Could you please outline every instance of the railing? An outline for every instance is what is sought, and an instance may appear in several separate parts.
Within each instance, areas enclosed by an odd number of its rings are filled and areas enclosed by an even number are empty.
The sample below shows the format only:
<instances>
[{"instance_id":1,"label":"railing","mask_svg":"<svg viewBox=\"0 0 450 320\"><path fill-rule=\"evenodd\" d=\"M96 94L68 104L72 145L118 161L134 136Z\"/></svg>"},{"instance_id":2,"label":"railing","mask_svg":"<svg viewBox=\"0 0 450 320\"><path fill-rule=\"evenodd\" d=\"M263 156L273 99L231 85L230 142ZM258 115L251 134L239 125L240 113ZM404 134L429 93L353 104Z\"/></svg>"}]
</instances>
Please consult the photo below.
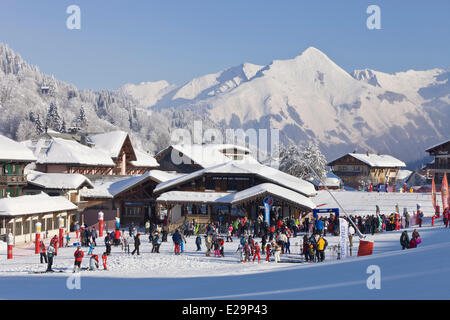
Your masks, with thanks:
<instances>
[{"instance_id":1,"label":"railing","mask_svg":"<svg viewBox=\"0 0 450 320\"><path fill-rule=\"evenodd\" d=\"M450 171L450 164L427 164L426 167L426 169L437 169L446 170Z\"/></svg>"},{"instance_id":2,"label":"railing","mask_svg":"<svg viewBox=\"0 0 450 320\"><path fill-rule=\"evenodd\" d=\"M23 175L16 176L10 175L12 176L4 175L0 175L0 184L26 184L27 182L26 177Z\"/></svg>"},{"instance_id":3,"label":"railing","mask_svg":"<svg viewBox=\"0 0 450 320\"><path fill-rule=\"evenodd\" d=\"M338 176L356 176L363 175L361 171L333 171L334 174Z\"/></svg>"}]
</instances>

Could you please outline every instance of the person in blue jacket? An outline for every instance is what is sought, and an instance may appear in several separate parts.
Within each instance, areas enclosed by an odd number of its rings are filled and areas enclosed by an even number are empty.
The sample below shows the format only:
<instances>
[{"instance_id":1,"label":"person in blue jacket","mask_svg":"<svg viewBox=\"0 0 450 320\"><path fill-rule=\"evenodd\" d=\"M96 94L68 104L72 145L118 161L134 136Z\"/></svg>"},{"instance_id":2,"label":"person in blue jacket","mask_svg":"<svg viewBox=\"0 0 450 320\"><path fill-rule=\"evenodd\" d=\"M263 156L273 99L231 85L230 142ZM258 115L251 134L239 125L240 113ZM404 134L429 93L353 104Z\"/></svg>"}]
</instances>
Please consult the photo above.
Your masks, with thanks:
<instances>
[{"instance_id":1,"label":"person in blue jacket","mask_svg":"<svg viewBox=\"0 0 450 320\"><path fill-rule=\"evenodd\" d=\"M323 230L324 226L324 224L322 218L321 218L317 220L316 224L316 228L320 236L321 235L322 235Z\"/></svg>"},{"instance_id":2,"label":"person in blue jacket","mask_svg":"<svg viewBox=\"0 0 450 320\"><path fill-rule=\"evenodd\" d=\"M182 241L182 239L181 235L177 229L173 235L172 238L173 241L175 246L175 254L178 255L180 254L180 245Z\"/></svg>"}]
</instances>

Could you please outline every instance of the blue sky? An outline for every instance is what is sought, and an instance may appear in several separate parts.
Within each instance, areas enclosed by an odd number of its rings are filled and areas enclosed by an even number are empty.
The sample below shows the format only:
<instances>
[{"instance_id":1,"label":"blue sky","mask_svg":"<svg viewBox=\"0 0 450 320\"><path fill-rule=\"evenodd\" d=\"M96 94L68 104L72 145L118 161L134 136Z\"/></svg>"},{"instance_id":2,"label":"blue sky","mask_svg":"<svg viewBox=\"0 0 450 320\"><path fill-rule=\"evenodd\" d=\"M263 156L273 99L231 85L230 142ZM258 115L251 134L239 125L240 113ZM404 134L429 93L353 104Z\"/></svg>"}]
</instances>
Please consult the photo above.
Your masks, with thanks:
<instances>
[{"instance_id":1,"label":"blue sky","mask_svg":"<svg viewBox=\"0 0 450 320\"><path fill-rule=\"evenodd\" d=\"M215 72L245 62L267 64L276 59L288 59L298 55L309 46L317 47L347 71L365 67L387 72L393 72L411 69L448 68L450 53L450 0L421 1L365 0L322 0L318 1L282 0L229 0L225 1L203 0L180 1L176 0L153 1L83 0L44 0L36 1L2 0L0 4L0 42L6 43L27 61L37 66L45 73L52 74L58 79L70 82L81 88L102 89L114 89L128 82L135 83L146 81L166 80L172 83L181 84L196 76ZM81 30L67 30L66 25L66 8L74 3L81 8ZM373 4L381 7L381 30L370 30L366 28L367 7Z\"/></svg>"}]
</instances>

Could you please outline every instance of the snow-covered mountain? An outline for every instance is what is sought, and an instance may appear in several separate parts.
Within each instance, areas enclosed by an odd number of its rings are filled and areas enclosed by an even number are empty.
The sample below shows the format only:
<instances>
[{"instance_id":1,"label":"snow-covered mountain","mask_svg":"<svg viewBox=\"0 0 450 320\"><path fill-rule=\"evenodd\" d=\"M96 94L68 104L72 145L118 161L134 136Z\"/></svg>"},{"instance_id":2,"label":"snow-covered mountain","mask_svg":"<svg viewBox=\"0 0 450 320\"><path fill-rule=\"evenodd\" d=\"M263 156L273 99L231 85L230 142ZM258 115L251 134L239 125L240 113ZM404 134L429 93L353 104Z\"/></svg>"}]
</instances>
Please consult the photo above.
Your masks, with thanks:
<instances>
[{"instance_id":1,"label":"snow-covered mountain","mask_svg":"<svg viewBox=\"0 0 450 320\"><path fill-rule=\"evenodd\" d=\"M329 159L346 152L367 150L388 153L407 161L412 161L423 158L425 147L450 136L450 130L447 124L450 116L450 104L449 71L439 69L401 72L392 75L368 69L355 71L350 75L318 49L310 47L297 57L287 60L276 60L264 67L247 63L216 73L196 78L158 98L154 97L155 103L141 106L156 110L171 108L194 110L207 116L222 127L243 128L265 128L269 126L281 129L283 141L291 140L298 143L308 140L316 140Z\"/></svg>"},{"instance_id":2,"label":"snow-covered mountain","mask_svg":"<svg viewBox=\"0 0 450 320\"><path fill-rule=\"evenodd\" d=\"M168 145L171 131L176 128L191 128L194 120L202 120L204 129L214 127L223 128L280 128L282 142L292 141L298 143L313 141L317 142L328 160L353 150L389 153L406 162L411 163L423 158L427 147L448 138L450 134L450 95L449 70L434 69L423 71L411 71L389 74L369 69L357 70L350 75L319 50L311 47L295 58L286 60L276 60L265 66L246 63L215 73L195 78L180 86L163 81L126 84L115 91L105 90L100 92L89 90L80 90L70 83L59 81L48 75L42 74L37 67L28 65L15 51L0 43L0 133L17 140L29 139L35 129L33 123L37 115L44 121L50 104L56 104L62 119L68 127L76 120L83 106L88 122L87 130L98 132L121 129L129 132L136 145L143 150L155 152Z\"/></svg>"}]
</instances>

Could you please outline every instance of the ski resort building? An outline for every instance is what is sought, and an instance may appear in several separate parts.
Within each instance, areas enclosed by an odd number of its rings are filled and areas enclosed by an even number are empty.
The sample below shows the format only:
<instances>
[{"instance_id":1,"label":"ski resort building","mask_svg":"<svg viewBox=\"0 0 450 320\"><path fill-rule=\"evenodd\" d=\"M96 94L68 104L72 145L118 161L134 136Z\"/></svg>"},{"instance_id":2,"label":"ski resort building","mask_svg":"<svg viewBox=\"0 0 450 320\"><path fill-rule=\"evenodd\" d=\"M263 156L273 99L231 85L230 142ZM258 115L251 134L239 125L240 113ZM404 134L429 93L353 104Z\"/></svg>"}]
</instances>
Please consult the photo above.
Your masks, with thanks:
<instances>
[{"instance_id":1,"label":"ski resort building","mask_svg":"<svg viewBox=\"0 0 450 320\"><path fill-rule=\"evenodd\" d=\"M41 233L50 237L59 233L59 219L62 218L64 231L69 231L70 221L74 219L76 214L77 206L62 196L52 197L43 192L35 195L27 195L11 198L11 197L0 199L0 240L4 240L9 233L13 234L14 245L34 241L34 235L36 231L35 225L37 221L41 223Z\"/></svg>"},{"instance_id":2,"label":"ski resort building","mask_svg":"<svg viewBox=\"0 0 450 320\"><path fill-rule=\"evenodd\" d=\"M450 140L446 141L438 144L431 147L426 150L434 159L430 163L425 166L426 173L428 178L431 179L434 174L435 180L436 184L440 185L443 178L445 172L449 179L450 171Z\"/></svg>"},{"instance_id":3,"label":"ski resort building","mask_svg":"<svg viewBox=\"0 0 450 320\"><path fill-rule=\"evenodd\" d=\"M23 192L23 188L28 184L24 172L25 166L34 161L36 161L36 158L30 150L21 144L6 137L0 135L0 198L21 196Z\"/></svg>"},{"instance_id":4,"label":"ski resort building","mask_svg":"<svg viewBox=\"0 0 450 320\"><path fill-rule=\"evenodd\" d=\"M51 196L63 196L78 207L82 208L85 202L81 201L80 192L82 188L92 189L95 187L88 178L80 174L43 173L36 171L29 171L27 174L27 180L28 184L24 189L24 195L40 194L42 191ZM76 221L80 221L80 218L78 214ZM71 221L72 224L75 221Z\"/></svg>"},{"instance_id":5,"label":"ski resort building","mask_svg":"<svg viewBox=\"0 0 450 320\"><path fill-rule=\"evenodd\" d=\"M257 163L257 160L252 157L250 149L241 146L228 144L191 144L187 145L172 145L164 149L156 154L155 158L159 162L161 170L170 171L174 171L180 173L190 173L216 165L225 163L234 160L245 160L251 163Z\"/></svg>"},{"instance_id":6,"label":"ski resort building","mask_svg":"<svg viewBox=\"0 0 450 320\"><path fill-rule=\"evenodd\" d=\"M404 162L389 155L371 154L367 152L366 154L353 153L349 153L336 159L326 165L330 166L334 174L338 176L344 182L345 186L356 188L360 186L367 186L371 184L375 186L381 184L394 184L396 180L397 174L400 168L407 167Z\"/></svg>"},{"instance_id":7,"label":"ski resort building","mask_svg":"<svg viewBox=\"0 0 450 320\"><path fill-rule=\"evenodd\" d=\"M176 178L178 176L159 170L151 170L144 174L131 177L123 176L99 176L91 179L94 188L90 189L85 187L80 190L80 198L81 202L79 206L82 209L80 221L90 226L97 223L97 215L99 211L103 211L105 221L113 222L116 217L119 217L122 224L126 225L130 223L137 225L144 225L145 221L150 220L154 222L160 222L157 214L156 205L156 200L153 194L153 190L159 183Z\"/></svg>"},{"instance_id":8,"label":"ski resort building","mask_svg":"<svg viewBox=\"0 0 450 320\"><path fill-rule=\"evenodd\" d=\"M249 163L245 161L231 161L193 172L159 184L154 190L159 212L165 212L170 225L170 231L178 227L186 219L191 220L195 218L195 222L215 220L222 216L223 221L229 221L238 216L246 216L255 220L264 207L263 199L269 197L273 199L272 218L276 212L281 216L298 216L309 212L316 207L310 198L316 194L313 184L270 167L257 163Z\"/></svg>"},{"instance_id":9,"label":"ski resort building","mask_svg":"<svg viewBox=\"0 0 450 320\"><path fill-rule=\"evenodd\" d=\"M127 133L122 131L116 131L107 133L90 135L70 134L65 134L49 131L39 137L23 142L34 154L37 159L36 164L36 170L47 173L62 173L81 174L89 176L102 175L127 175L142 174L149 170L159 166L156 160L148 154L134 149Z\"/></svg>"}]
</instances>

